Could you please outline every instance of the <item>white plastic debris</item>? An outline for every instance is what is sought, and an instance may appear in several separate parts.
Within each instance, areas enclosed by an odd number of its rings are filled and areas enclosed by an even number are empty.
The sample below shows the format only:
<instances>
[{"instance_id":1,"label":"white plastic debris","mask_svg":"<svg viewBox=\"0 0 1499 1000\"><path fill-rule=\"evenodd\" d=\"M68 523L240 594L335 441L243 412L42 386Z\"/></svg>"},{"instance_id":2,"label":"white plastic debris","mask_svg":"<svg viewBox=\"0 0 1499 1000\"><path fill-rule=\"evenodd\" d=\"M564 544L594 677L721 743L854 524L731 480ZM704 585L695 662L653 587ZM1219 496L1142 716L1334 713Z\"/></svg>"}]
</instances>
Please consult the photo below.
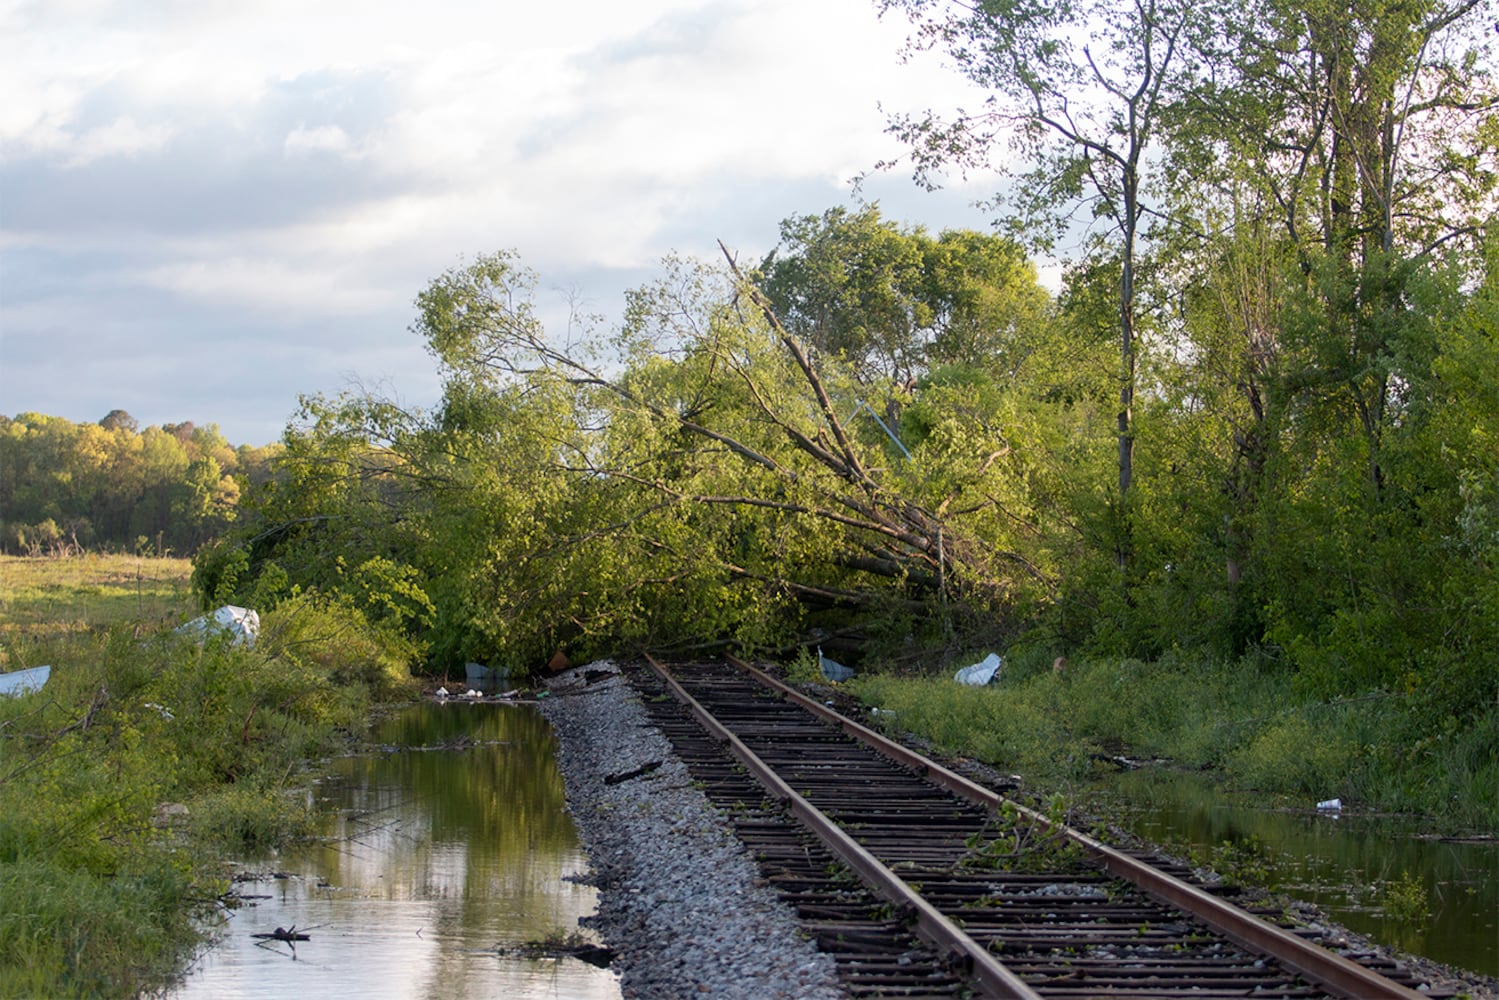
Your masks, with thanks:
<instances>
[{"instance_id":1,"label":"white plastic debris","mask_svg":"<svg viewBox=\"0 0 1499 1000\"><path fill-rule=\"evenodd\" d=\"M16 671L10 673L0 674L0 695L9 696L17 696L41 689L50 677L51 666L47 665Z\"/></svg>"},{"instance_id":2,"label":"white plastic debris","mask_svg":"<svg viewBox=\"0 0 1499 1000\"><path fill-rule=\"evenodd\" d=\"M1317 802L1317 810L1323 812L1340 812L1342 808L1340 797Z\"/></svg>"},{"instance_id":3,"label":"white plastic debris","mask_svg":"<svg viewBox=\"0 0 1499 1000\"><path fill-rule=\"evenodd\" d=\"M955 673L955 681L966 686L986 686L990 684L998 677L1002 667L1002 658L996 653L991 652L981 662L962 668Z\"/></svg>"},{"instance_id":4,"label":"white plastic debris","mask_svg":"<svg viewBox=\"0 0 1499 1000\"><path fill-rule=\"evenodd\" d=\"M143 703L143 707L154 710L164 719L170 721L174 720L175 716L169 709L155 702Z\"/></svg>"},{"instance_id":5,"label":"white plastic debris","mask_svg":"<svg viewBox=\"0 0 1499 1000\"><path fill-rule=\"evenodd\" d=\"M232 645L254 646L260 629L260 621L257 611L235 606L225 605L211 613L189 621L175 630L179 634L192 635L204 640L214 634L228 634Z\"/></svg>"},{"instance_id":6,"label":"white plastic debris","mask_svg":"<svg viewBox=\"0 0 1499 1000\"><path fill-rule=\"evenodd\" d=\"M449 692L444 685L443 687L438 688L436 692L437 697L446 699L445 698L449 697Z\"/></svg>"},{"instance_id":7,"label":"white plastic debris","mask_svg":"<svg viewBox=\"0 0 1499 1000\"><path fill-rule=\"evenodd\" d=\"M817 651L820 672L829 681L839 682L847 680L854 676L855 670L824 656L819 645Z\"/></svg>"}]
</instances>

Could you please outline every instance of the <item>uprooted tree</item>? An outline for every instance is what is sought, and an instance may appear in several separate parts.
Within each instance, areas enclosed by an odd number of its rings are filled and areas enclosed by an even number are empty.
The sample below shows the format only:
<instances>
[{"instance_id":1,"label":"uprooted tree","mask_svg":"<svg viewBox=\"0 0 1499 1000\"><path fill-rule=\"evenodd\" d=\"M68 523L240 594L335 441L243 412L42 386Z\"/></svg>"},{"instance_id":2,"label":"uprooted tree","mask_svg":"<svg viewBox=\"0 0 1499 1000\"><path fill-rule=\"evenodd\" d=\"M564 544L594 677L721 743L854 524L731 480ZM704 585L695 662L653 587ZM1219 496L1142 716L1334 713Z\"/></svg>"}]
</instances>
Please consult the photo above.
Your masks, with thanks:
<instances>
[{"instance_id":1,"label":"uprooted tree","mask_svg":"<svg viewBox=\"0 0 1499 1000\"><path fill-rule=\"evenodd\" d=\"M1027 468L1037 422L985 378L932 383L895 428L877 417L866 386L834 358L813 359L725 250L724 267L673 261L657 283L631 293L625 323L607 339L578 329L566 341L547 335L531 306L534 278L508 254L489 255L438 277L418 298L418 330L441 365L445 382L443 403L431 414L417 414L366 396L307 401L304 428L290 436L283 479L254 500L262 528L250 558L344 590L374 566L422 588L434 601L438 655L454 658L498 649L524 664L560 645L606 647L628 641L664 645L725 640L784 645L815 615L834 627L851 613L889 629L915 630L946 615L995 615L1004 628L1056 583L1056 560L1035 499L1036 469Z\"/></svg>"}]
</instances>

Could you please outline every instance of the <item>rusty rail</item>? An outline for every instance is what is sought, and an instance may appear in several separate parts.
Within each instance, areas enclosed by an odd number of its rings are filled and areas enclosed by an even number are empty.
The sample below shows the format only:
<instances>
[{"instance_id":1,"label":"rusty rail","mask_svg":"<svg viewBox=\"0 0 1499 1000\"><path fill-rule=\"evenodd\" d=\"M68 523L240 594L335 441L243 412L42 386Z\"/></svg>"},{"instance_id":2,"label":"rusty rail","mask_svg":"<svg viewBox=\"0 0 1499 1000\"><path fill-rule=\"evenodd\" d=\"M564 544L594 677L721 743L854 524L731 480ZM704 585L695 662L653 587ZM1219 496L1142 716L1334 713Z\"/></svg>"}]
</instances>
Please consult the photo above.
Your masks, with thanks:
<instances>
[{"instance_id":1,"label":"rusty rail","mask_svg":"<svg viewBox=\"0 0 1499 1000\"><path fill-rule=\"evenodd\" d=\"M930 781L968 801L996 810L1006 805L1044 829L1059 832L1097 859L1105 870L1129 882L1168 905L1190 914L1235 944L1271 956L1330 993L1359 1000L1417 1000L1425 995L1391 980L1370 969L1293 934L1074 829L1053 823L1047 816L981 786L800 693L773 676L734 656L725 659L784 697L898 763L920 770Z\"/></svg>"},{"instance_id":2,"label":"rusty rail","mask_svg":"<svg viewBox=\"0 0 1499 1000\"><path fill-rule=\"evenodd\" d=\"M662 664L647 655L647 662L703 727L727 745L731 753L766 787L772 797L784 803L827 847L881 896L912 918L916 935L954 956L956 965L979 984L986 996L1016 1000L1041 1000L1040 996L926 900L908 884L854 840L842 828L785 783L781 777L688 693Z\"/></svg>"}]
</instances>

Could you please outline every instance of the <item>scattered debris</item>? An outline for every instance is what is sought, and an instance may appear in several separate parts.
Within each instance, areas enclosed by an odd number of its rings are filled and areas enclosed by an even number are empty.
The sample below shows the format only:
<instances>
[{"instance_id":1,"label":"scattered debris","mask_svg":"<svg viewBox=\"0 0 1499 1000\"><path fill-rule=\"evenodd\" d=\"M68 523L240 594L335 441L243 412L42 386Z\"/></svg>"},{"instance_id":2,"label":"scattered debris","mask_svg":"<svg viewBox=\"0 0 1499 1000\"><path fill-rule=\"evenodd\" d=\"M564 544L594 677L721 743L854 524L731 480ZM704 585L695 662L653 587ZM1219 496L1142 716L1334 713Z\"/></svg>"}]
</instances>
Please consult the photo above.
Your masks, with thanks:
<instances>
[{"instance_id":1,"label":"scattered debris","mask_svg":"<svg viewBox=\"0 0 1499 1000\"><path fill-rule=\"evenodd\" d=\"M645 764L633 770L606 776L604 780L604 785L614 785L652 773L662 766L662 761L656 760Z\"/></svg>"},{"instance_id":2,"label":"scattered debris","mask_svg":"<svg viewBox=\"0 0 1499 1000\"><path fill-rule=\"evenodd\" d=\"M838 682L846 681L855 675L855 670L824 656L821 647L817 646L817 653L819 666L822 676L829 681Z\"/></svg>"},{"instance_id":3,"label":"scattered debris","mask_svg":"<svg viewBox=\"0 0 1499 1000\"><path fill-rule=\"evenodd\" d=\"M178 634L195 636L202 642L213 636L227 634L232 645L254 646L260 630L260 621L257 611L235 606L225 605L208 614L192 620L173 630Z\"/></svg>"},{"instance_id":4,"label":"scattered debris","mask_svg":"<svg viewBox=\"0 0 1499 1000\"><path fill-rule=\"evenodd\" d=\"M1326 800L1319 801L1316 808L1320 812L1339 813L1342 808L1341 798L1334 798Z\"/></svg>"},{"instance_id":5,"label":"scattered debris","mask_svg":"<svg viewBox=\"0 0 1499 1000\"><path fill-rule=\"evenodd\" d=\"M41 689L50 677L51 666L47 665L16 671L10 673L0 674L0 695L17 696Z\"/></svg>"},{"instance_id":6,"label":"scattered debris","mask_svg":"<svg viewBox=\"0 0 1499 1000\"><path fill-rule=\"evenodd\" d=\"M588 686L617 675L615 671L586 668L583 675L585 686Z\"/></svg>"},{"instance_id":7,"label":"scattered debris","mask_svg":"<svg viewBox=\"0 0 1499 1000\"><path fill-rule=\"evenodd\" d=\"M448 698L450 694L446 687L443 686L438 688L435 693L438 698L443 699Z\"/></svg>"},{"instance_id":8,"label":"scattered debris","mask_svg":"<svg viewBox=\"0 0 1499 1000\"><path fill-rule=\"evenodd\" d=\"M1094 762L1115 767L1121 771L1129 771L1138 769L1141 765L1141 761L1121 754L1112 754L1095 752L1088 755L1089 759Z\"/></svg>"},{"instance_id":9,"label":"scattered debris","mask_svg":"<svg viewBox=\"0 0 1499 1000\"><path fill-rule=\"evenodd\" d=\"M513 948L499 948L501 954L533 959L569 957L578 959L599 968L608 968L615 957L613 950L589 940L578 930L566 935L555 933L542 940L530 942Z\"/></svg>"},{"instance_id":10,"label":"scattered debris","mask_svg":"<svg viewBox=\"0 0 1499 1000\"><path fill-rule=\"evenodd\" d=\"M959 669L954 676L955 681L966 686L986 686L992 683L999 677L1002 667L1003 661L999 654L990 652L981 662Z\"/></svg>"}]
</instances>

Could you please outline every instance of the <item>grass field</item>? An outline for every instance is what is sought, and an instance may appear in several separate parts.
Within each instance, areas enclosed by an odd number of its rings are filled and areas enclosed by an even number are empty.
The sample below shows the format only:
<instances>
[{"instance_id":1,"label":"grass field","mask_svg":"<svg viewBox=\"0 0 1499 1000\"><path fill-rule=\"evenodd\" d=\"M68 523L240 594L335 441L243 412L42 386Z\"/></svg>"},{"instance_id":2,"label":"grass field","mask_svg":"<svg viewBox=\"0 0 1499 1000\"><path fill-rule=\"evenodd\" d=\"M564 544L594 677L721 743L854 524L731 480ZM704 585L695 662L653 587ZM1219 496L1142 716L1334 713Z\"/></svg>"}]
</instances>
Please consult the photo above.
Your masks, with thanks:
<instances>
[{"instance_id":1,"label":"grass field","mask_svg":"<svg viewBox=\"0 0 1499 1000\"><path fill-rule=\"evenodd\" d=\"M192 565L188 559L146 558L129 555L89 554L64 558L0 556L0 671L33 664L11 661L22 649L66 634L129 623L149 627L188 619L197 613L188 588Z\"/></svg>"}]
</instances>

